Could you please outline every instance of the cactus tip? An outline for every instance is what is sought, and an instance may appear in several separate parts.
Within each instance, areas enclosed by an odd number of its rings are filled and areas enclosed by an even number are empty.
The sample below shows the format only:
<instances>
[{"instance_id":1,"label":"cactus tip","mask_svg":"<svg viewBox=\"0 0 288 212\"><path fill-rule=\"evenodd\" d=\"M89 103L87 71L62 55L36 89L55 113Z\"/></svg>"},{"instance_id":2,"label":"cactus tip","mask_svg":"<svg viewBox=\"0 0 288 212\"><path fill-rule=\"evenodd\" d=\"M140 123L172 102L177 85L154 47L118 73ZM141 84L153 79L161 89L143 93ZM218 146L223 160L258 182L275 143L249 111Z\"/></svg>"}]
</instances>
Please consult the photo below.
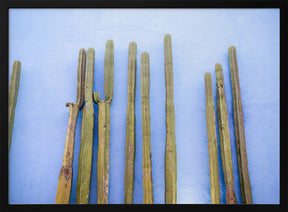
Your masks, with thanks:
<instances>
[{"instance_id":1,"label":"cactus tip","mask_svg":"<svg viewBox=\"0 0 288 212\"><path fill-rule=\"evenodd\" d=\"M87 50L87 54L89 52L93 52L94 55L95 53L95 51L93 47L89 47Z\"/></svg>"},{"instance_id":2,"label":"cactus tip","mask_svg":"<svg viewBox=\"0 0 288 212\"><path fill-rule=\"evenodd\" d=\"M204 79L211 79L212 77L211 78L211 73L209 72L205 72L204 77Z\"/></svg>"},{"instance_id":3,"label":"cactus tip","mask_svg":"<svg viewBox=\"0 0 288 212\"><path fill-rule=\"evenodd\" d=\"M141 53L141 55L148 56L149 56L149 53L146 51L145 51Z\"/></svg>"},{"instance_id":4,"label":"cactus tip","mask_svg":"<svg viewBox=\"0 0 288 212\"><path fill-rule=\"evenodd\" d=\"M22 63L18 60L16 60L14 61L15 65L16 63L20 64Z\"/></svg>"},{"instance_id":5,"label":"cactus tip","mask_svg":"<svg viewBox=\"0 0 288 212\"><path fill-rule=\"evenodd\" d=\"M136 42L132 41L129 43L129 46L134 47L136 48L137 46Z\"/></svg>"},{"instance_id":6,"label":"cactus tip","mask_svg":"<svg viewBox=\"0 0 288 212\"><path fill-rule=\"evenodd\" d=\"M79 52L84 52L86 50L84 48L80 48Z\"/></svg>"},{"instance_id":7,"label":"cactus tip","mask_svg":"<svg viewBox=\"0 0 288 212\"><path fill-rule=\"evenodd\" d=\"M222 65L220 63L216 63L215 66L215 68L216 72L222 70Z\"/></svg>"},{"instance_id":8,"label":"cactus tip","mask_svg":"<svg viewBox=\"0 0 288 212\"><path fill-rule=\"evenodd\" d=\"M164 35L164 42L167 41L171 42L171 34L168 34L168 33Z\"/></svg>"},{"instance_id":9,"label":"cactus tip","mask_svg":"<svg viewBox=\"0 0 288 212\"><path fill-rule=\"evenodd\" d=\"M114 41L111 39L106 41L106 45L114 45Z\"/></svg>"},{"instance_id":10,"label":"cactus tip","mask_svg":"<svg viewBox=\"0 0 288 212\"><path fill-rule=\"evenodd\" d=\"M236 47L232 45L232 47L231 45L228 49L228 51L231 50L236 50Z\"/></svg>"}]
</instances>

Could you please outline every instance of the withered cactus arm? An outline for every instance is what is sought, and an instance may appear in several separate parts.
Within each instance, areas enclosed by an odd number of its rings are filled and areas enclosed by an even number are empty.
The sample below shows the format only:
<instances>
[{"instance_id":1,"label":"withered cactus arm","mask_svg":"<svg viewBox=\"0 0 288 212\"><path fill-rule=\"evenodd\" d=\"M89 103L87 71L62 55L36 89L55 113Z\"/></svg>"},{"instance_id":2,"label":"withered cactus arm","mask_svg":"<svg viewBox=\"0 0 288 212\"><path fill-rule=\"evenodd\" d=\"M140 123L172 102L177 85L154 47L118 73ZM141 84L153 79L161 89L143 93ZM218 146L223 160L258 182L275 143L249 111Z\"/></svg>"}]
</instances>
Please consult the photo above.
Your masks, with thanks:
<instances>
[{"instance_id":1,"label":"withered cactus arm","mask_svg":"<svg viewBox=\"0 0 288 212\"><path fill-rule=\"evenodd\" d=\"M94 109L92 93L93 93L94 69L94 61L95 53L94 49L90 47L87 51L86 63L85 80L85 84L84 95L85 103L84 107L82 111L81 136L81 140L79 158L78 168L77 185L77 204L88 204L89 200L90 188L90 182L92 163L93 138L94 128Z\"/></svg>"},{"instance_id":2,"label":"withered cactus arm","mask_svg":"<svg viewBox=\"0 0 288 212\"><path fill-rule=\"evenodd\" d=\"M141 54L141 94L142 116L142 126L143 148L143 157L142 161L143 173L143 204L153 204L153 191L152 172L151 149L151 130L150 107L150 68L149 55L146 51Z\"/></svg>"},{"instance_id":3,"label":"withered cactus arm","mask_svg":"<svg viewBox=\"0 0 288 212\"><path fill-rule=\"evenodd\" d=\"M66 106L69 107L69 119L67 132L66 137L62 168L61 168L59 177L55 204L69 204L70 198L71 187L72 177L72 170L73 158L74 148L75 134L76 126L79 110L82 107L84 98L84 79L85 65L86 53L85 49L80 49L79 54L78 64L77 83L77 91L76 102L75 104L71 103L67 103Z\"/></svg>"},{"instance_id":4,"label":"withered cactus arm","mask_svg":"<svg viewBox=\"0 0 288 212\"><path fill-rule=\"evenodd\" d=\"M216 136L215 119L215 113L213 96L212 79L210 72L206 72L204 77L205 81L205 88L206 110L206 115L207 133L208 141L209 163L210 182L211 194L211 204L220 204L220 192L219 179L217 149L217 140Z\"/></svg>"},{"instance_id":5,"label":"withered cactus arm","mask_svg":"<svg viewBox=\"0 0 288 212\"><path fill-rule=\"evenodd\" d=\"M177 155L176 151L175 128L175 116L173 82L173 72L172 51L171 34L166 34L164 37L164 42L165 64L165 73L166 95L166 136L165 159L165 204L177 204Z\"/></svg>"},{"instance_id":6,"label":"withered cactus arm","mask_svg":"<svg viewBox=\"0 0 288 212\"><path fill-rule=\"evenodd\" d=\"M220 142L221 155L222 159L222 163L224 175L226 187L226 204L237 204L234 190L233 173L232 163L231 148L230 135L229 131L228 116L226 99L224 87L224 83L223 70L221 64L217 63L215 66L216 75L217 95L217 107L218 119L218 123Z\"/></svg>"},{"instance_id":7,"label":"withered cactus arm","mask_svg":"<svg viewBox=\"0 0 288 212\"><path fill-rule=\"evenodd\" d=\"M135 102L136 80L136 64L137 46L135 42L130 42L129 46L128 57L128 95L127 106L126 129L125 153L125 183L124 204L132 204L133 202L134 176L134 172L135 152L135 142L136 138L135 133Z\"/></svg>"},{"instance_id":8,"label":"withered cactus arm","mask_svg":"<svg viewBox=\"0 0 288 212\"><path fill-rule=\"evenodd\" d=\"M13 64L11 79L10 83L9 94L8 105L9 103L9 108L8 117L9 115L8 122L8 134L9 132L8 139L8 153L10 152L10 148L11 144L12 136L14 121L15 112L18 95L19 86L20 82L21 64L21 62L17 60L15 60Z\"/></svg>"},{"instance_id":9,"label":"withered cactus arm","mask_svg":"<svg viewBox=\"0 0 288 212\"><path fill-rule=\"evenodd\" d=\"M98 116L98 142L97 175L97 200L98 204L108 204L109 175L109 155L110 147L109 149L110 143L110 108L113 96L114 66L114 44L112 40L108 40L106 43L105 62L105 84L104 82L105 97L106 101L100 100L100 95L98 92L94 92L93 98L99 109Z\"/></svg>"},{"instance_id":10,"label":"withered cactus arm","mask_svg":"<svg viewBox=\"0 0 288 212\"><path fill-rule=\"evenodd\" d=\"M248 166L248 162L246 148L245 134L244 125L243 111L242 107L241 96L239 76L236 51L236 46L230 46L228 49L230 67L231 83L232 87L233 103L234 123L236 144L237 152L238 166L240 182L241 193L242 199L243 204L252 204L252 195L250 182Z\"/></svg>"}]
</instances>

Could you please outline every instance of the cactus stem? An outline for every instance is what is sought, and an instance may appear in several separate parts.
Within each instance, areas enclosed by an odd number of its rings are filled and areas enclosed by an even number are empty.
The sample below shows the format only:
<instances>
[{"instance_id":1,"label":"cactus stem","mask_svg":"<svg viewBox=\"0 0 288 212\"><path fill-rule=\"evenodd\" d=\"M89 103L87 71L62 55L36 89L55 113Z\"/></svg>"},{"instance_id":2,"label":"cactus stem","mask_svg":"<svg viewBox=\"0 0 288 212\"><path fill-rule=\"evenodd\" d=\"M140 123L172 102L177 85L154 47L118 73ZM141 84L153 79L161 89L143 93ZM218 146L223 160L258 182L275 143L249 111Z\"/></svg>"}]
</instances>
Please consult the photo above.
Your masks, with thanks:
<instances>
[{"instance_id":1,"label":"cactus stem","mask_svg":"<svg viewBox=\"0 0 288 212\"><path fill-rule=\"evenodd\" d=\"M234 190L232 161L231 150L230 134L229 131L228 116L226 99L225 95L224 84L223 70L221 64L217 63L215 66L216 75L217 95L217 108L219 128L220 144L222 163L224 175L226 187L226 204L236 204L236 199Z\"/></svg>"},{"instance_id":2,"label":"cactus stem","mask_svg":"<svg viewBox=\"0 0 288 212\"><path fill-rule=\"evenodd\" d=\"M10 152L10 148L11 144L12 136L14 121L15 111L17 102L19 86L20 82L21 64L21 62L17 60L15 60L13 64L11 79L10 83L9 94L8 105L9 103L9 108L8 117L9 115L8 122L8 146L8 153Z\"/></svg>"},{"instance_id":3,"label":"cactus stem","mask_svg":"<svg viewBox=\"0 0 288 212\"><path fill-rule=\"evenodd\" d=\"M133 202L134 176L134 172L135 152L135 138L136 140L135 133L135 101L136 79L136 66L137 44L134 42L130 42L129 46L128 57L128 93L127 106L126 129L125 152L125 180L124 203L127 204L132 204Z\"/></svg>"},{"instance_id":4,"label":"cactus stem","mask_svg":"<svg viewBox=\"0 0 288 212\"><path fill-rule=\"evenodd\" d=\"M72 177L73 171L72 173L73 156L74 148L75 134L76 126L79 110L83 106L84 92L84 79L85 65L86 53L85 49L80 49L79 54L78 64L77 83L77 89L76 102L75 104L71 103L66 103L66 106L69 107L69 119L67 132L66 137L64 154L63 159L63 165L60 171L57 190L55 204L69 204L70 198L71 187Z\"/></svg>"},{"instance_id":5,"label":"cactus stem","mask_svg":"<svg viewBox=\"0 0 288 212\"><path fill-rule=\"evenodd\" d=\"M205 82L205 94L206 102L206 114L207 132L208 140L209 162L210 181L211 195L211 204L220 204L220 194L219 179L217 151L217 141L216 134L215 121L215 117L214 102L213 97L212 78L210 73L206 72L204 76Z\"/></svg>"},{"instance_id":6,"label":"cactus stem","mask_svg":"<svg viewBox=\"0 0 288 212\"><path fill-rule=\"evenodd\" d=\"M240 182L241 193L242 199L243 204L252 204L252 195L250 181L249 177L248 162L246 148L245 134L244 125L243 110L242 108L241 95L239 77L236 50L235 45L228 48L230 68L231 82L232 87L233 103L234 123L236 144L237 152L238 166Z\"/></svg>"},{"instance_id":7,"label":"cactus stem","mask_svg":"<svg viewBox=\"0 0 288 212\"><path fill-rule=\"evenodd\" d=\"M82 111L81 136L81 140L79 158L78 168L77 187L77 204L88 204L89 200L90 188L90 182L92 162L93 139L94 127L94 109L92 91L93 93L94 69L94 61L95 53L94 49L90 47L87 51L86 64L85 78L85 82L84 95L85 103L84 107Z\"/></svg>"},{"instance_id":8,"label":"cactus stem","mask_svg":"<svg viewBox=\"0 0 288 212\"><path fill-rule=\"evenodd\" d=\"M146 51L141 54L141 94L142 116L142 125L143 147L143 157L142 161L143 173L143 204L153 204L153 191L152 172L151 149L151 130L150 107L150 100L149 102L150 94L150 68L149 55Z\"/></svg>"},{"instance_id":9,"label":"cactus stem","mask_svg":"<svg viewBox=\"0 0 288 212\"><path fill-rule=\"evenodd\" d=\"M97 200L98 204L108 204L109 175L109 162L110 140L110 108L113 96L114 57L114 45L112 40L108 40L106 43L105 60L105 81L104 85L105 89L105 101L100 100L100 96L99 92L94 92L93 99L96 104L98 104L98 138L99 136L98 144L97 167Z\"/></svg>"},{"instance_id":10,"label":"cactus stem","mask_svg":"<svg viewBox=\"0 0 288 212\"><path fill-rule=\"evenodd\" d=\"M173 72L172 51L171 35L167 34L164 36L165 70L166 97L166 136L165 159L165 204L177 204L177 155L176 151L175 130L175 110L174 106L173 79Z\"/></svg>"}]
</instances>

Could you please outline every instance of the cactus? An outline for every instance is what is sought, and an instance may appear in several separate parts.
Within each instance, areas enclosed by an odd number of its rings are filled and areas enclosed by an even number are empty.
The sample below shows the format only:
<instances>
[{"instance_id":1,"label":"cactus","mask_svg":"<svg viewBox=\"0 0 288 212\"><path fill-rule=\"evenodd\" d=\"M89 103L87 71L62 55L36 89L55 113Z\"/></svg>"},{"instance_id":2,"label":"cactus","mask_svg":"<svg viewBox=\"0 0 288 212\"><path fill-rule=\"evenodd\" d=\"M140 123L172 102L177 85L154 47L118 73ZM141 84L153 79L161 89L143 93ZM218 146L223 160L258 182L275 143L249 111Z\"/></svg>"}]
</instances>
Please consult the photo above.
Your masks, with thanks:
<instances>
[{"instance_id":1,"label":"cactus","mask_svg":"<svg viewBox=\"0 0 288 212\"><path fill-rule=\"evenodd\" d=\"M250 181L249 177L248 162L246 148L245 134L244 127L243 108L242 110L241 95L239 77L237 60L236 49L234 45L228 48L230 68L231 81L233 98L233 106L234 120L235 136L237 152L238 165L240 184L242 200L243 204L252 204L252 197Z\"/></svg>"},{"instance_id":2,"label":"cactus","mask_svg":"<svg viewBox=\"0 0 288 212\"><path fill-rule=\"evenodd\" d=\"M220 147L221 151L222 163L224 175L226 187L226 204L236 204L236 199L234 189L232 161L231 150L230 135L229 131L228 116L226 100L225 92L224 87L224 83L223 70L221 64L217 63L215 66L216 75L217 95L217 103L218 123L219 127Z\"/></svg>"},{"instance_id":3,"label":"cactus","mask_svg":"<svg viewBox=\"0 0 288 212\"><path fill-rule=\"evenodd\" d=\"M10 83L9 94L9 101L8 99L9 108L8 117L9 115L8 122L8 134L9 132L8 139L8 153L10 152L10 148L11 144L12 136L14 121L15 111L17 100L19 87L20 81L21 66L21 62L17 60L15 60L13 64L11 79Z\"/></svg>"},{"instance_id":4,"label":"cactus","mask_svg":"<svg viewBox=\"0 0 288 212\"><path fill-rule=\"evenodd\" d=\"M173 71L172 52L171 35L167 33L164 37L165 69L166 98L166 135L165 158L165 204L177 204L177 155L176 151L175 130L175 110L174 105L173 82Z\"/></svg>"},{"instance_id":5,"label":"cactus","mask_svg":"<svg viewBox=\"0 0 288 212\"><path fill-rule=\"evenodd\" d=\"M72 175L73 154L74 148L75 134L76 124L78 116L79 111L83 104L84 96L84 77L85 65L86 53L85 49L80 49L79 54L78 65L77 88L76 103L67 103L66 106L69 107L69 119L67 133L66 137L64 154L63 159L63 164L60 172L57 191L56 195L56 199L55 204L69 204L70 198Z\"/></svg>"},{"instance_id":6,"label":"cactus","mask_svg":"<svg viewBox=\"0 0 288 212\"><path fill-rule=\"evenodd\" d=\"M135 133L135 101L136 79L136 66L137 44L134 42L130 42L129 46L128 57L128 93L127 106L126 129L125 153L125 183L124 204L132 204L133 202L134 176L134 172L135 152L135 138L136 140Z\"/></svg>"},{"instance_id":7,"label":"cactus","mask_svg":"<svg viewBox=\"0 0 288 212\"><path fill-rule=\"evenodd\" d=\"M100 96L99 92L94 92L93 98L95 103L98 104L99 109L98 116L98 134L99 140L98 144L97 173L97 200L98 204L108 204L108 199L109 177L109 156L110 134L110 108L113 96L114 57L114 44L112 40L108 40L106 43L105 62L105 82L104 86L105 94L106 101L100 100Z\"/></svg>"},{"instance_id":8,"label":"cactus","mask_svg":"<svg viewBox=\"0 0 288 212\"><path fill-rule=\"evenodd\" d=\"M78 169L77 186L77 204L88 204L89 200L90 186L90 182L92 162L93 139L94 127L94 108L92 96L93 89L94 71L94 61L95 53L94 49L90 47L87 51L86 63L85 80L85 86L84 93L85 103L82 114L81 133L81 143L80 148Z\"/></svg>"},{"instance_id":9,"label":"cactus","mask_svg":"<svg viewBox=\"0 0 288 212\"><path fill-rule=\"evenodd\" d=\"M204 76L205 82L205 87L206 109L206 114L207 132L208 140L209 162L210 181L211 195L211 204L220 204L220 194L219 179L217 151L217 141L216 137L215 120L215 115L214 104L213 95L212 82L212 78L210 73L206 72Z\"/></svg>"},{"instance_id":10,"label":"cactus","mask_svg":"<svg viewBox=\"0 0 288 212\"><path fill-rule=\"evenodd\" d=\"M150 68L149 55L146 51L141 54L141 94L142 116L142 125L143 147L143 157L142 161L143 173L143 204L153 204L153 190L152 173L151 150L151 129L150 122L151 124L150 113L150 100L149 102L150 94Z\"/></svg>"}]
</instances>

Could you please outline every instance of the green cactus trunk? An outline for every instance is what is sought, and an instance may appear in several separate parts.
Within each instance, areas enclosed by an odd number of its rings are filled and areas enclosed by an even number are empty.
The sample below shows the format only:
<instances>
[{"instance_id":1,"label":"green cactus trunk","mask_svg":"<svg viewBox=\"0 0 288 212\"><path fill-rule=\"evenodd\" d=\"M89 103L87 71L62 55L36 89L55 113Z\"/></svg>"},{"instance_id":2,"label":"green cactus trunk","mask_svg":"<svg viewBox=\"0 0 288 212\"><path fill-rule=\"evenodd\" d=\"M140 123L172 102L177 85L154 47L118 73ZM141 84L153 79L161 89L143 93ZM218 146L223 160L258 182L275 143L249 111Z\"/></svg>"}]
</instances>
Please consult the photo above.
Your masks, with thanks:
<instances>
[{"instance_id":1,"label":"green cactus trunk","mask_svg":"<svg viewBox=\"0 0 288 212\"><path fill-rule=\"evenodd\" d=\"M135 152L135 139L136 141L135 132L135 102L136 80L136 64L137 46L135 42L130 42L129 46L128 57L128 92L126 126L126 130L125 153L125 183L124 204L132 204L133 202L134 176L134 172Z\"/></svg>"},{"instance_id":2,"label":"green cactus trunk","mask_svg":"<svg viewBox=\"0 0 288 212\"><path fill-rule=\"evenodd\" d=\"M94 109L92 93L93 91L94 69L94 62L95 52L93 48L89 48L87 51L86 66L84 95L85 103L84 107L82 111L81 137L81 141L79 159L78 169L77 188L77 204L88 204L89 200L90 186L90 182L92 162L93 139L94 127Z\"/></svg>"},{"instance_id":3,"label":"green cactus trunk","mask_svg":"<svg viewBox=\"0 0 288 212\"><path fill-rule=\"evenodd\" d=\"M153 191L152 172L151 149L151 130L150 107L150 68L149 55L146 51L141 54L141 94L142 116L142 126L143 148L143 157L142 161L143 173L143 204L153 204Z\"/></svg>"},{"instance_id":4,"label":"green cactus trunk","mask_svg":"<svg viewBox=\"0 0 288 212\"><path fill-rule=\"evenodd\" d=\"M21 62L17 60L15 61L14 61L13 65L11 78L9 92L9 97L8 101L9 107L8 117L9 115L8 122L8 134L9 132L8 139L8 153L10 152L10 148L11 144L12 136L14 121L15 112L18 95L19 86L20 82L21 64Z\"/></svg>"},{"instance_id":5,"label":"green cactus trunk","mask_svg":"<svg viewBox=\"0 0 288 212\"><path fill-rule=\"evenodd\" d=\"M217 106L219 135L220 139L220 147L221 151L222 163L224 175L226 187L226 204L237 204L234 190L233 173L232 163L231 148L230 135L229 131L228 116L226 100L225 92L224 87L224 83L223 70L221 64L217 63L215 66L216 75L217 95Z\"/></svg>"},{"instance_id":6,"label":"green cactus trunk","mask_svg":"<svg viewBox=\"0 0 288 212\"><path fill-rule=\"evenodd\" d=\"M176 151L175 130L175 110L174 106L173 75L172 49L171 36L170 34L166 34L164 38L165 67L165 73L166 95L166 136L165 159L165 204L177 204L177 155Z\"/></svg>"},{"instance_id":7,"label":"green cactus trunk","mask_svg":"<svg viewBox=\"0 0 288 212\"><path fill-rule=\"evenodd\" d=\"M101 101L99 92L94 92L94 101L98 106L99 110L98 115L98 135L99 139L98 141L97 176L97 200L98 204L108 204L109 175L109 168L110 134L110 108L113 96L114 66L114 44L112 40L108 40L106 43L105 62L105 81L104 85L105 95L105 101Z\"/></svg>"},{"instance_id":8,"label":"green cactus trunk","mask_svg":"<svg viewBox=\"0 0 288 212\"><path fill-rule=\"evenodd\" d=\"M84 96L84 78L85 66L86 52L84 49L80 49L79 54L78 64L77 85L77 91L76 102L75 104L71 103L67 103L66 106L69 107L69 119L67 132L66 137L62 168L61 168L59 177L55 204L69 204L71 188L72 178L73 173L72 172L73 157L74 149L75 133L77 120L79 111L83 104Z\"/></svg>"},{"instance_id":9,"label":"green cactus trunk","mask_svg":"<svg viewBox=\"0 0 288 212\"><path fill-rule=\"evenodd\" d=\"M216 136L215 119L215 113L213 96L212 79L211 74L207 72L204 77L205 81L205 86L206 112L207 134L208 140L209 162L210 181L211 195L211 204L220 204L220 192L219 179L217 149L217 140Z\"/></svg>"},{"instance_id":10,"label":"green cactus trunk","mask_svg":"<svg viewBox=\"0 0 288 212\"><path fill-rule=\"evenodd\" d=\"M237 152L238 164L239 175L242 200L243 204L252 204L252 195L250 181L249 176L248 163L245 137L244 122L241 95L239 77L237 60L236 49L234 46L228 48L230 67L231 83L232 87L233 101L234 125L235 131L235 136Z\"/></svg>"}]
</instances>

